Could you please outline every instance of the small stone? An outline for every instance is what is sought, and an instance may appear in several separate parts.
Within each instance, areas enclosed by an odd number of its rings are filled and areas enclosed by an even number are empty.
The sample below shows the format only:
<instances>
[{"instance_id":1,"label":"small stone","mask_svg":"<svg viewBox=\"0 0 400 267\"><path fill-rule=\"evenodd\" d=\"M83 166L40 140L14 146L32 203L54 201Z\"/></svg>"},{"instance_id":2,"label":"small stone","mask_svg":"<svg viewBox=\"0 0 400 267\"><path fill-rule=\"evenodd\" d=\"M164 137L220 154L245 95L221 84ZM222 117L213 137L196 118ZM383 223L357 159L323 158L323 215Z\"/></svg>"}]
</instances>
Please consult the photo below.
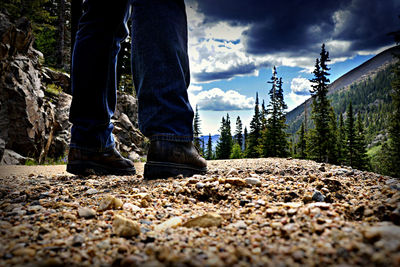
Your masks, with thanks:
<instances>
[{"instance_id":1,"label":"small stone","mask_svg":"<svg viewBox=\"0 0 400 267\"><path fill-rule=\"evenodd\" d=\"M21 248L17 249L12 252L14 256L25 256L34 257L36 253L36 250L35 250L31 248Z\"/></svg>"},{"instance_id":2,"label":"small stone","mask_svg":"<svg viewBox=\"0 0 400 267\"><path fill-rule=\"evenodd\" d=\"M124 203L122 207L124 209L122 210L136 211L140 211L141 209L140 207L131 203Z\"/></svg>"},{"instance_id":3,"label":"small stone","mask_svg":"<svg viewBox=\"0 0 400 267\"><path fill-rule=\"evenodd\" d=\"M96 211L92 209L87 207L83 207L78 209L78 213L79 217L87 219L94 218L96 215Z\"/></svg>"},{"instance_id":4,"label":"small stone","mask_svg":"<svg viewBox=\"0 0 400 267\"><path fill-rule=\"evenodd\" d=\"M316 190L315 189L313 196L312 195L312 200L319 202L324 202L325 198L325 197L320 191Z\"/></svg>"},{"instance_id":5,"label":"small stone","mask_svg":"<svg viewBox=\"0 0 400 267\"><path fill-rule=\"evenodd\" d=\"M137 223L131 220L119 215L115 215L114 218L112 228L113 226L113 231L117 236L129 238L140 234L140 225Z\"/></svg>"},{"instance_id":6,"label":"small stone","mask_svg":"<svg viewBox=\"0 0 400 267\"><path fill-rule=\"evenodd\" d=\"M238 171L236 169L232 168L232 170L231 168L227 174L228 178L230 176L234 176L238 175Z\"/></svg>"},{"instance_id":7,"label":"small stone","mask_svg":"<svg viewBox=\"0 0 400 267\"><path fill-rule=\"evenodd\" d=\"M175 228L181 225L182 223L182 218L180 217L173 217L154 227L154 231L164 231L169 228Z\"/></svg>"},{"instance_id":8,"label":"small stone","mask_svg":"<svg viewBox=\"0 0 400 267\"><path fill-rule=\"evenodd\" d=\"M88 189L86 192L87 195L92 195L98 193L98 190L91 188L93 189Z\"/></svg>"},{"instance_id":9,"label":"small stone","mask_svg":"<svg viewBox=\"0 0 400 267\"><path fill-rule=\"evenodd\" d=\"M76 235L75 237L74 235L72 242L72 246L77 247L81 246L84 242L85 240L83 236L81 235Z\"/></svg>"},{"instance_id":10,"label":"small stone","mask_svg":"<svg viewBox=\"0 0 400 267\"><path fill-rule=\"evenodd\" d=\"M214 226L218 227L221 226L223 218L218 214L214 213L207 213L207 214L194 218L190 220L183 224L183 226L188 227L210 227Z\"/></svg>"},{"instance_id":11,"label":"small stone","mask_svg":"<svg viewBox=\"0 0 400 267\"><path fill-rule=\"evenodd\" d=\"M248 185L261 186L262 183L261 183L260 179L253 177L249 177L245 179L246 184Z\"/></svg>"},{"instance_id":12,"label":"small stone","mask_svg":"<svg viewBox=\"0 0 400 267\"><path fill-rule=\"evenodd\" d=\"M197 184L195 185L197 189L200 189L205 187L205 184L201 182L197 182L199 183L195 183Z\"/></svg>"},{"instance_id":13,"label":"small stone","mask_svg":"<svg viewBox=\"0 0 400 267\"><path fill-rule=\"evenodd\" d=\"M246 230L247 228L247 224L242 220L240 220L234 223L229 224L226 228L229 229L239 229Z\"/></svg>"},{"instance_id":14,"label":"small stone","mask_svg":"<svg viewBox=\"0 0 400 267\"><path fill-rule=\"evenodd\" d=\"M199 180L195 178L192 177L187 179L187 184L195 184L199 182Z\"/></svg>"},{"instance_id":15,"label":"small stone","mask_svg":"<svg viewBox=\"0 0 400 267\"><path fill-rule=\"evenodd\" d=\"M230 185L241 186L246 186L246 184L247 184L245 180L240 178L228 178L224 181L227 183L232 184Z\"/></svg>"},{"instance_id":16,"label":"small stone","mask_svg":"<svg viewBox=\"0 0 400 267\"><path fill-rule=\"evenodd\" d=\"M98 211L103 211L113 209L119 209L123 206L123 202L119 199L111 195L107 195L101 202L99 206Z\"/></svg>"}]
</instances>

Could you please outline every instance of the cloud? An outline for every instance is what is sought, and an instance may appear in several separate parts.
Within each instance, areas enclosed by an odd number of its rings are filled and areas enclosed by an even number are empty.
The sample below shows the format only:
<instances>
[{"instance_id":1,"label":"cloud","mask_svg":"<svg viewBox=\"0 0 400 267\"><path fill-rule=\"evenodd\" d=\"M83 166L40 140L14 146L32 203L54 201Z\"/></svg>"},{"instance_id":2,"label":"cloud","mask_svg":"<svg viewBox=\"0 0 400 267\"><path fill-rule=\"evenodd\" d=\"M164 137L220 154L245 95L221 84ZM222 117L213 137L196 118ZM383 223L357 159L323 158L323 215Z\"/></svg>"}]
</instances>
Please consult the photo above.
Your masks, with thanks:
<instances>
[{"instance_id":1,"label":"cloud","mask_svg":"<svg viewBox=\"0 0 400 267\"><path fill-rule=\"evenodd\" d=\"M189 98L192 106L198 105L200 110L225 111L242 110L246 110L254 108L254 98L242 95L238 92L233 90L229 90L225 92L218 88L214 88L207 91L202 91L196 94L189 92Z\"/></svg>"},{"instance_id":2,"label":"cloud","mask_svg":"<svg viewBox=\"0 0 400 267\"><path fill-rule=\"evenodd\" d=\"M311 88L311 84L308 79L302 78L298 77L300 78L296 78L292 79L291 83L290 88L291 91L289 92L288 97L289 98L291 103L289 107L288 106L288 110L290 110L296 107L301 104L310 97L310 95L309 91Z\"/></svg>"},{"instance_id":3,"label":"cloud","mask_svg":"<svg viewBox=\"0 0 400 267\"><path fill-rule=\"evenodd\" d=\"M309 80L305 78L300 78L293 78L291 82L290 88L293 93L297 95L308 96L310 95L309 91L311 88L311 84Z\"/></svg>"},{"instance_id":4,"label":"cloud","mask_svg":"<svg viewBox=\"0 0 400 267\"><path fill-rule=\"evenodd\" d=\"M206 82L223 79L227 79L240 75L247 75L254 74L259 67L283 66L294 66L309 69L313 67L315 60L319 55L321 43L325 43L332 60L331 64L351 58L358 54L372 54L393 43L392 37L386 35L387 32L394 31L399 28L400 0L330 0L324 1L316 0L298 1L220 0L187 0L187 8L189 28L189 52L192 74L195 82Z\"/></svg>"}]
</instances>

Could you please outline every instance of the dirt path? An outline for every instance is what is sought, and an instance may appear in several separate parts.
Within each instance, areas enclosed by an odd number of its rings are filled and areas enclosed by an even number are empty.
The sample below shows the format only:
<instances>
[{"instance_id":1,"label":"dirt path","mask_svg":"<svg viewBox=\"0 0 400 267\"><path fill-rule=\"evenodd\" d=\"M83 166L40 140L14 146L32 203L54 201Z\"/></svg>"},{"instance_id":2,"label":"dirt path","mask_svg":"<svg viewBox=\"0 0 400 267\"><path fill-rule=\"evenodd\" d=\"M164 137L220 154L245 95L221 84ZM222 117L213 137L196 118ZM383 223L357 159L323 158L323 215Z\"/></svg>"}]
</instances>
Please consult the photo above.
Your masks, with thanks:
<instances>
[{"instance_id":1,"label":"dirt path","mask_svg":"<svg viewBox=\"0 0 400 267\"><path fill-rule=\"evenodd\" d=\"M32 175L36 176L40 175L44 176L63 175L71 175L66 172L66 165L60 165L38 166L32 166L10 165L0 165L0 177L15 176L25 176ZM135 167L138 174L143 174L144 163L135 163Z\"/></svg>"},{"instance_id":2,"label":"dirt path","mask_svg":"<svg viewBox=\"0 0 400 267\"><path fill-rule=\"evenodd\" d=\"M63 166L30 167L2 166L0 170L6 175L0 176L0 266L184 266L314 266L318 265L337 266L400 266L400 184L398 179L336 166L320 164L311 161L279 159L248 159L243 160L209 161L209 173L184 179L178 178L165 180L143 181L141 173L144 164L138 164L139 175L118 177L112 176L101 176L82 177L66 174Z\"/></svg>"}]
</instances>

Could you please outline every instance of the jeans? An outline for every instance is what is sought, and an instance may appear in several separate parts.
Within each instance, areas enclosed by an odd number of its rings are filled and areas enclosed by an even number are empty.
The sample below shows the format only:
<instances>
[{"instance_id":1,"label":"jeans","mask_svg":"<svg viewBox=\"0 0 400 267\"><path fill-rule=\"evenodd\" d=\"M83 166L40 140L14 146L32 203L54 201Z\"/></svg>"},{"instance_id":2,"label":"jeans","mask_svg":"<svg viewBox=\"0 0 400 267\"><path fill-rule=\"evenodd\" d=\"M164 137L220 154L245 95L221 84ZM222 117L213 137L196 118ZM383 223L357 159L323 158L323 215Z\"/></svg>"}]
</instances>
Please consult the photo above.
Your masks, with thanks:
<instances>
[{"instance_id":1,"label":"jeans","mask_svg":"<svg viewBox=\"0 0 400 267\"><path fill-rule=\"evenodd\" d=\"M120 49L120 43L128 36L127 21L132 16L132 47L131 54L133 81L138 99L139 128L143 134L152 140L162 140L187 142L193 140L193 111L188 99L187 89L190 81L189 62L187 52L187 20L185 10L184 0L118 0L114 1L98 0L86 0L84 4L84 13L80 20L72 58L72 92L73 98L70 110L70 122L72 123L70 147L93 151L103 151L114 147L113 126L110 120L114 113L116 106L116 72L117 56Z\"/></svg>"}]
</instances>

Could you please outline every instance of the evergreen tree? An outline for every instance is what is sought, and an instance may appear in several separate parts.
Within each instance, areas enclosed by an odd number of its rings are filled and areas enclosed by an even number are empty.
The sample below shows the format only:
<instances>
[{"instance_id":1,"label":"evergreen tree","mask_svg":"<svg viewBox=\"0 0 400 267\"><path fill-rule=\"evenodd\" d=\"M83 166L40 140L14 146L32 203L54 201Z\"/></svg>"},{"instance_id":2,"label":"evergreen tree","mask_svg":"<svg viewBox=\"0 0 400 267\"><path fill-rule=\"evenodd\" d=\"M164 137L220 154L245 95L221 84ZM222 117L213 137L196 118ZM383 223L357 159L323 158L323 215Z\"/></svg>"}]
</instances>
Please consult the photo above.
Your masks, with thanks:
<instances>
[{"instance_id":1,"label":"evergreen tree","mask_svg":"<svg viewBox=\"0 0 400 267\"><path fill-rule=\"evenodd\" d=\"M207 160L211 160L213 157L212 141L211 135L209 132L208 140L207 144L206 157Z\"/></svg>"},{"instance_id":2,"label":"evergreen tree","mask_svg":"<svg viewBox=\"0 0 400 267\"><path fill-rule=\"evenodd\" d=\"M259 157L258 146L259 140L261 133L261 114L259 110L259 105L258 92L256 95L256 99L254 113L253 117L250 123L250 132L246 141L246 157L251 158L255 158Z\"/></svg>"},{"instance_id":3,"label":"evergreen tree","mask_svg":"<svg viewBox=\"0 0 400 267\"><path fill-rule=\"evenodd\" d=\"M222 119L220 131L220 138L218 141L216 149L216 158L219 159L229 159L231 154L232 146L233 145L231 131L229 114L228 113L225 120L224 116Z\"/></svg>"},{"instance_id":4,"label":"evergreen tree","mask_svg":"<svg viewBox=\"0 0 400 267\"><path fill-rule=\"evenodd\" d=\"M266 129L267 125L267 111L265 107L265 101L263 100L261 107L261 118L260 116L261 124L261 130L262 130Z\"/></svg>"},{"instance_id":5,"label":"evergreen tree","mask_svg":"<svg viewBox=\"0 0 400 267\"><path fill-rule=\"evenodd\" d=\"M389 147L390 167L390 175L396 177L400 178L400 116L400 55L395 55L398 60L393 69L394 78L391 84L392 90L392 101L393 109L392 113L390 117L389 132ZM397 34L397 40L400 40L400 34Z\"/></svg>"},{"instance_id":6,"label":"evergreen tree","mask_svg":"<svg viewBox=\"0 0 400 267\"><path fill-rule=\"evenodd\" d=\"M245 127L244 130L243 141L243 145L242 150L245 151L247 150L248 138L248 134L247 127Z\"/></svg>"},{"instance_id":7,"label":"evergreen tree","mask_svg":"<svg viewBox=\"0 0 400 267\"><path fill-rule=\"evenodd\" d=\"M239 116L238 115L236 122L235 138L235 141L239 146L242 150L243 145L243 141L242 126L242 122Z\"/></svg>"},{"instance_id":8,"label":"evergreen tree","mask_svg":"<svg viewBox=\"0 0 400 267\"><path fill-rule=\"evenodd\" d=\"M235 143L232 148L232 151L230 157L232 159L238 159L242 158L242 153L241 148L238 143Z\"/></svg>"},{"instance_id":9,"label":"evergreen tree","mask_svg":"<svg viewBox=\"0 0 400 267\"><path fill-rule=\"evenodd\" d=\"M325 49L325 45L323 44L321 49L320 58L316 60L315 68L313 72L314 78L309 81L312 83L312 88L310 91L313 99L312 110L312 118L314 122L315 128L310 137L313 145L310 147L310 151L313 157L318 160L327 162L329 160L328 155L330 149L329 136L329 116L330 104L327 98L329 78L327 78L329 69L327 65L329 61L329 53Z\"/></svg>"},{"instance_id":10,"label":"evergreen tree","mask_svg":"<svg viewBox=\"0 0 400 267\"><path fill-rule=\"evenodd\" d=\"M304 122L303 122L298 132L297 133L299 137L299 139L297 145L298 157L302 159L305 159L306 157L307 146L306 141L306 134L305 129Z\"/></svg>"},{"instance_id":11,"label":"evergreen tree","mask_svg":"<svg viewBox=\"0 0 400 267\"><path fill-rule=\"evenodd\" d=\"M367 154L366 155L367 149L367 145L365 141L365 139L364 126L362 121L360 112L359 111L357 115L356 128L356 139L355 145L356 145L354 162L353 165L356 169L364 170L368 169L369 165L369 162Z\"/></svg>"},{"instance_id":12,"label":"evergreen tree","mask_svg":"<svg viewBox=\"0 0 400 267\"><path fill-rule=\"evenodd\" d=\"M342 114L340 114L339 119L338 138L338 161L340 163L344 163L346 155L346 151L345 153L346 147L346 131Z\"/></svg>"},{"instance_id":13,"label":"evergreen tree","mask_svg":"<svg viewBox=\"0 0 400 267\"><path fill-rule=\"evenodd\" d=\"M350 102L347 113L346 126L346 161L350 166L354 166L355 161L356 145L356 129L354 120L354 116L353 112L352 103Z\"/></svg>"},{"instance_id":14,"label":"evergreen tree","mask_svg":"<svg viewBox=\"0 0 400 267\"><path fill-rule=\"evenodd\" d=\"M335 164L337 164L338 160L338 131L336 115L332 106L330 106L329 113L329 130L328 139L329 145L327 153L328 158L328 162Z\"/></svg>"},{"instance_id":15,"label":"evergreen tree","mask_svg":"<svg viewBox=\"0 0 400 267\"><path fill-rule=\"evenodd\" d=\"M286 105L283 98L282 80L277 78L277 72L275 66L273 70L273 75L268 83L272 83L272 87L269 92L270 100L267 110L267 114L268 116L266 128L262 132L262 137L260 143L260 154L265 157L283 157L287 156L288 152L288 144L285 131L286 126L285 122L286 120L284 112Z\"/></svg>"},{"instance_id":16,"label":"evergreen tree","mask_svg":"<svg viewBox=\"0 0 400 267\"><path fill-rule=\"evenodd\" d=\"M195 145L200 151L201 145L201 139L200 137L201 133L200 126L200 122L201 122L198 110L198 106L196 104L195 113L193 124L194 146Z\"/></svg>"}]
</instances>

